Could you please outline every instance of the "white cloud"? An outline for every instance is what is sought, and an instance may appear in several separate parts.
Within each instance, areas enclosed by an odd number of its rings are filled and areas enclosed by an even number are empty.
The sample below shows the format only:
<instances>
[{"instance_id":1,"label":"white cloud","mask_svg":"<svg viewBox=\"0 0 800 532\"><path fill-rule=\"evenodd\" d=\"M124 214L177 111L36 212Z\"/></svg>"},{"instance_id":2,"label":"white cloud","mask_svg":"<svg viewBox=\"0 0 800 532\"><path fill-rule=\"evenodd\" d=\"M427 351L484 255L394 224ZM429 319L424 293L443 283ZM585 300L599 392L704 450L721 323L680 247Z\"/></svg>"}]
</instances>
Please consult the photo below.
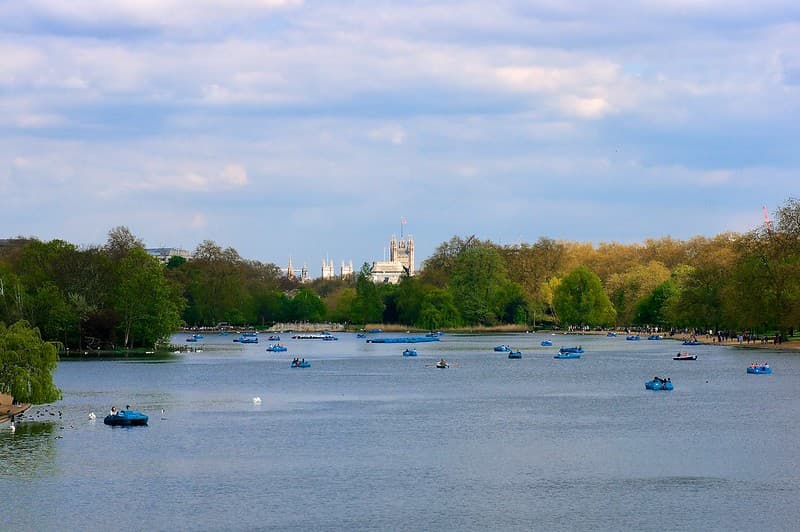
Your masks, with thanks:
<instances>
[{"instance_id":1,"label":"white cloud","mask_svg":"<svg viewBox=\"0 0 800 532\"><path fill-rule=\"evenodd\" d=\"M221 183L237 187L239 187L247 185L249 181L248 175L246 170L243 166L236 164L228 164L223 170L221 176Z\"/></svg>"},{"instance_id":2,"label":"white cloud","mask_svg":"<svg viewBox=\"0 0 800 532\"><path fill-rule=\"evenodd\" d=\"M27 12L33 12L36 16L64 22L98 26L111 24L117 26L140 26L156 28L174 27L189 28L198 24L205 24L230 18L243 17L283 8L301 6L303 0L106 0L99 2L92 0L30 0L25 3Z\"/></svg>"},{"instance_id":3,"label":"white cloud","mask_svg":"<svg viewBox=\"0 0 800 532\"><path fill-rule=\"evenodd\" d=\"M392 124L388 124L371 130L368 135L372 139L383 142L387 142L396 145L400 145L404 143L406 139L406 131L400 126Z\"/></svg>"},{"instance_id":4,"label":"white cloud","mask_svg":"<svg viewBox=\"0 0 800 532\"><path fill-rule=\"evenodd\" d=\"M571 96L565 96L560 99L560 108L570 115L592 119L600 118L609 112L610 106L608 102L602 98L583 98Z\"/></svg>"}]
</instances>

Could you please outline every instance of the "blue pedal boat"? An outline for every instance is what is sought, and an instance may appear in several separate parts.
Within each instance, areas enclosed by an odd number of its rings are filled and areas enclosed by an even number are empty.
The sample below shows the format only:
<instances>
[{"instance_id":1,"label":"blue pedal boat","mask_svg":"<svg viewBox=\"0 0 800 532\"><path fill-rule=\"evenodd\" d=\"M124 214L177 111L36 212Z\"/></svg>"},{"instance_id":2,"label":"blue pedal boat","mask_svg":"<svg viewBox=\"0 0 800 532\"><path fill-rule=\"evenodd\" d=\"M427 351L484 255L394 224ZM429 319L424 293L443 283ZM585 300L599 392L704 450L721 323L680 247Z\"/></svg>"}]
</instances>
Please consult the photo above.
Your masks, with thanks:
<instances>
[{"instance_id":1,"label":"blue pedal boat","mask_svg":"<svg viewBox=\"0 0 800 532\"><path fill-rule=\"evenodd\" d=\"M759 365L751 364L747 369L747 374L771 374L772 370L768 364Z\"/></svg>"},{"instance_id":2,"label":"blue pedal boat","mask_svg":"<svg viewBox=\"0 0 800 532\"><path fill-rule=\"evenodd\" d=\"M292 362L291 367L294 368L309 368L312 364L308 361L301 361L299 362Z\"/></svg>"},{"instance_id":3,"label":"blue pedal boat","mask_svg":"<svg viewBox=\"0 0 800 532\"><path fill-rule=\"evenodd\" d=\"M148 421L148 416L138 411L127 410L123 410L113 415L109 414L104 419L104 424L112 426L140 426L147 425Z\"/></svg>"},{"instance_id":4,"label":"blue pedal boat","mask_svg":"<svg viewBox=\"0 0 800 532\"><path fill-rule=\"evenodd\" d=\"M521 351L512 351L508 353L508 358L511 359L520 359L522 358L522 354Z\"/></svg>"},{"instance_id":5,"label":"blue pedal boat","mask_svg":"<svg viewBox=\"0 0 800 532\"><path fill-rule=\"evenodd\" d=\"M496 352L510 352L511 350L510 346L506 345L498 345L500 346L496 346L492 349Z\"/></svg>"},{"instance_id":6,"label":"blue pedal boat","mask_svg":"<svg viewBox=\"0 0 800 532\"><path fill-rule=\"evenodd\" d=\"M553 344L551 340L543 340L540 345L543 347L551 347Z\"/></svg>"},{"instance_id":7,"label":"blue pedal boat","mask_svg":"<svg viewBox=\"0 0 800 532\"><path fill-rule=\"evenodd\" d=\"M662 379L654 379L645 383L645 387L647 390L660 391L670 391L674 389L674 387L671 381Z\"/></svg>"},{"instance_id":8,"label":"blue pedal boat","mask_svg":"<svg viewBox=\"0 0 800 532\"><path fill-rule=\"evenodd\" d=\"M272 344L266 348L266 351L271 352L283 352L288 351L288 347L278 344Z\"/></svg>"},{"instance_id":9,"label":"blue pedal boat","mask_svg":"<svg viewBox=\"0 0 800 532\"><path fill-rule=\"evenodd\" d=\"M416 357L418 354L416 350L417 349L407 348L402 353L404 357Z\"/></svg>"}]
</instances>

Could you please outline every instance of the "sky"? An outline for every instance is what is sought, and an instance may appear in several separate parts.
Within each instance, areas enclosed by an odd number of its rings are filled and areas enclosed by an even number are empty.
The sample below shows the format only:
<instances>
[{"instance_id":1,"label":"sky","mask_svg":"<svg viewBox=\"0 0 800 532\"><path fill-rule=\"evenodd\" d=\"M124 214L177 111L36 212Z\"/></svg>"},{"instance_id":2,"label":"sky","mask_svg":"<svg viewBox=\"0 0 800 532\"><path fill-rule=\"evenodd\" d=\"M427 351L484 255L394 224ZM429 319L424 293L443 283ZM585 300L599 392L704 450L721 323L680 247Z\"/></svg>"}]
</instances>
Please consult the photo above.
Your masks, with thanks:
<instances>
[{"instance_id":1,"label":"sky","mask_svg":"<svg viewBox=\"0 0 800 532\"><path fill-rule=\"evenodd\" d=\"M322 259L360 264L383 259L392 234L414 235L417 266L451 236L475 236L502 244L531 243L542 237L577 241L630 243L668 236L679 239L750 230L763 222L762 205L771 212L798 193L800 155L800 4L795 0L494 1L269 0L0 0L0 238L31 236L44 240L62 239L85 247L105 243L109 229L125 225L148 246L192 249L205 239L237 250L242 257L285 266L289 258L318 277Z\"/></svg>"}]
</instances>

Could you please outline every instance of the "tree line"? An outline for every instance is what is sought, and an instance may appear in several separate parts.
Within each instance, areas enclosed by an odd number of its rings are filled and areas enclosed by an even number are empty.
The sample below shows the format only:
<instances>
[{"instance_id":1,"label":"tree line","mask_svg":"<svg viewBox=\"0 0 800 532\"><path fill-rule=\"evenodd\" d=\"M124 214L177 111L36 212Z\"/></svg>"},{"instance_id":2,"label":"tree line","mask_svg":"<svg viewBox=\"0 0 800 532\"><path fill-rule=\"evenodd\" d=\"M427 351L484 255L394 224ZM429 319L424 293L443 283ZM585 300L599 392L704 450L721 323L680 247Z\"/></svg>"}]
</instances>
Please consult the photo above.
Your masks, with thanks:
<instances>
[{"instance_id":1,"label":"tree line","mask_svg":"<svg viewBox=\"0 0 800 532\"><path fill-rule=\"evenodd\" d=\"M125 227L113 228L103 246L80 248L67 242L25 239L0 250L0 322L11 324L23 320L40 331L42 338L70 349L88 349L155 346L182 326L214 326L223 322L236 326L267 326L286 321L342 322L357 326L384 323L429 330L513 324L528 328L558 326L627 326L748 331L755 334L780 333L791 336L800 316L800 201L790 198L775 212L774 221L742 234L732 233L681 240L665 237L632 244L558 241L543 237L531 244L501 245L471 236L457 236L439 245L423 263L419 275L403 277L397 285L372 283L367 263L352 278L317 280L305 284L285 276L277 265L243 259L235 249L204 240L189 260L173 256L165 266L146 252L141 241Z\"/></svg>"}]
</instances>

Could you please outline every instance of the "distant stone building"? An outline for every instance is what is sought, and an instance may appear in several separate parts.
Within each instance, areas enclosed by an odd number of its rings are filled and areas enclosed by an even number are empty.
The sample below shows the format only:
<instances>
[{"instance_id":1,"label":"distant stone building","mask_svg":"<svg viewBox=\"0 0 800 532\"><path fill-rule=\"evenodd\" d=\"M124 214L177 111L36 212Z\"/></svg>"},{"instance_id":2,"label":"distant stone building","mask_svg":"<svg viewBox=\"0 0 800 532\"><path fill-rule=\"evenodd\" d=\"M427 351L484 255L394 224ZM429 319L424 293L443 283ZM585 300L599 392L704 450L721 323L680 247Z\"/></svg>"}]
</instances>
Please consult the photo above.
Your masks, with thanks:
<instances>
[{"instance_id":1,"label":"distant stone building","mask_svg":"<svg viewBox=\"0 0 800 532\"><path fill-rule=\"evenodd\" d=\"M402 239L398 240L393 234L390 241L389 256L389 261L374 261L371 268L371 276L374 283L393 284L398 283L404 274L411 276L415 275L414 260L414 245L413 238L409 235L406 241Z\"/></svg>"},{"instance_id":2,"label":"distant stone building","mask_svg":"<svg viewBox=\"0 0 800 532\"><path fill-rule=\"evenodd\" d=\"M333 260L324 260L322 262L321 275L321 279L325 280L329 280L334 279L335 276Z\"/></svg>"},{"instance_id":3,"label":"distant stone building","mask_svg":"<svg viewBox=\"0 0 800 532\"><path fill-rule=\"evenodd\" d=\"M286 273L287 278L297 280L302 283L305 283L310 281L307 265L304 263L301 269L299 270L294 269L291 257L289 257Z\"/></svg>"},{"instance_id":4,"label":"distant stone building","mask_svg":"<svg viewBox=\"0 0 800 532\"><path fill-rule=\"evenodd\" d=\"M149 248L145 250L152 256L158 259L162 264L166 264L172 256L178 256L187 260L191 260L191 253L186 250L178 248Z\"/></svg>"},{"instance_id":5,"label":"distant stone building","mask_svg":"<svg viewBox=\"0 0 800 532\"><path fill-rule=\"evenodd\" d=\"M351 259L347 265L346 265L344 261L341 262L341 266L340 273L342 279L353 277L354 273L353 263Z\"/></svg>"}]
</instances>

